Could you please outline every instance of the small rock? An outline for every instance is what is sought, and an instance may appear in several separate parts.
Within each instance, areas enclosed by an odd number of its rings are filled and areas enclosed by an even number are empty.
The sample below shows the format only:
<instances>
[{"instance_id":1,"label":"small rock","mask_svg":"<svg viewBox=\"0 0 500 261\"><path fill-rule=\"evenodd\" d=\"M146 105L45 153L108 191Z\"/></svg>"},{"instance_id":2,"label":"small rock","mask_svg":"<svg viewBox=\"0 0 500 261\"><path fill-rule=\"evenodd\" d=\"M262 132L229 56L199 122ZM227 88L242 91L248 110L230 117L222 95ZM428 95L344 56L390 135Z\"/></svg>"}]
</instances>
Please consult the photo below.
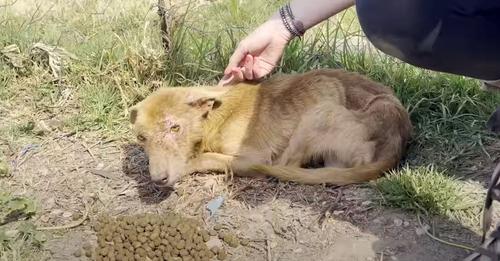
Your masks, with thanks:
<instances>
[{"instance_id":1,"label":"small rock","mask_svg":"<svg viewBox=\"0 0 500 261\"><path fill-rule=\"evenodd\" d=\"M295 253L302 253L303 252L302 248L298 248L293 251Z\"/></svg>"},{"instance_id":2,"label":"small rock","mask_svg":"<svg viewBox=\"0 0 500 261\"><path fill-rule=\"evenodd\" d=\"M416 234L419 236L423 235L431 228L427 225L426 224L423 228L421 227L417 227L416 230Z\"/></svg>"},{"instance_id":3,"label":"small rock","mask_svg":"<svg viewBox=\"0 0 500 261\"><path fill-rule=\"evenodd\" d=\"M61 215L65 218L69 218L74 215L70 212L66 212L68 211L65 212Z\"/></svg>"},{"instance_id":4,"label":"small rock","mask_svg":"<svg viewBox=\"0 0 500 261\"><path fill-rule=\"evenodd\" d=\"M51 198L46 199L43 204L45 209L51 209L55 207L56 205L56 203L55 198L51 197Z\"/></svg>"},{"instance_id":5,"label":"small rock","mask_svg":"<svg viewBox=\"0 0 500 261\"><path fill-rule=\"evenodd\" d=\"M47 223L50 219L51 218L47 215L42 215L40 218L40 219L43 223Z\"/></svg>"},{"instance_id":6,"label":"small rock","mask_svg":"<svg viewBox=\"0 0 500 261\"><path fill-rule=\"evenodd\" d=\"M407 221L405 221L404 223L403 221L403 226L406 227L407 227L411 224Z\"/></svg>"},{"instance_id":7,"label":"small rock","mask_svg":"<svg viewBox=\"0 0 500 261\"><path fill-rule=\"evenodd\" d=\"M81 257L82 256L82 252L81 249L78 249L72 254L76 257Z\"/></svg>"},{"instance_id":8,"label":"small rock","mask_svg":"<svg viewBox=\"0 0 500 261\"><path fill-rule=\"evenodd\" d=\"M273 241L271 241L270 243L269 241L270 248L276 248L277 246L277 242Z\"/></svg>"},{"instance_id":9,"label":"small rock","mask_svg":"<svg viewBox=\"0 0 500 261\"><path fill-rule=\"evenodd\" d=\"M61 130L64 125L64 122L56 119L49 119L51 120L40 121L38 125L41 130L52 131L57 129Z\"/></svg>"},{"instance_id":10,"label":"small rock","mask_svg":"<svg viewBox=\"0 0 500 261\"><path fill-rule=\"evenodd\" d=\"M105 167L104 163L100 162L102 163L99 163L96 167L97 170L103 170Z\"/></svg>"},{"instance_id":11,"label":"small rock","mask_svg":"<svg viewBox=\"0 0 500 261\"><path fill-rule=\"evenodd\" d=\"M56 216L58 216L62 214L63 212L63 210L59 209L55 209L51 211L51 215Z\"/></svg>"},{"instance_id":12,"label":"small rock","mask_svg":"<svg viewBox=\"0 0 500 261\"><path fill-rule=\"evenodd\" d=\"M219 247L219 248L223 247L223 243L222 242L219 238L215 237L211 237L206 243L208 249L210 249L214 247Z\"/></svg>"},{"instance_id":13,"label":"small rock","mask_svg":"<svg viewBox=\"0 0 500 261\"><path fill-rule=\"evenodd\" d=\"M333 214L337 216L342 214L346 211L339 210L335 210L337 211L333 211Z\"/></svg>"},{"instance_id":14,"label":"small rock","mask_svg":"<svg viewBox=\"0 0 500 261\"><path fill-rule=\"evenodd\" d=\"M395 218L393 222L395 226L399 227L402 226L403 222L401 219L397 218Z\"/></svg>"},{"instance_id":15,"label":"small rock","mask_svg":"<svg viewBox=\"0 0 500 261\"><path fill-rule=\"evenodd\" d=\"M361 206L366 207L371 205L372 203L372 201L368 200L363 202L362 201Z\"/></svg>"}]
</instances>

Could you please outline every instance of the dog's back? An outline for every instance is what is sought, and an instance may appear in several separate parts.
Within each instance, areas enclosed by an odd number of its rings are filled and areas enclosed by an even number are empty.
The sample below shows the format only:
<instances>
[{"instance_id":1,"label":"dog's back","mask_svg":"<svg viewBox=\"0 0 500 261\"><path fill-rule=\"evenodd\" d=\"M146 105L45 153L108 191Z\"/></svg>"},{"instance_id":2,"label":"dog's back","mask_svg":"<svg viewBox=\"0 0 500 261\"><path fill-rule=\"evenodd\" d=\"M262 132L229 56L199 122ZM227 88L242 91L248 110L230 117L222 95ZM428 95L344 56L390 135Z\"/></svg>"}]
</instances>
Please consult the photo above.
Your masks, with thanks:
<instances>
[{"instance_id":1,"label":"dog's back","mask_svg":"<svg viewBox=\"0 0 500 261\"><path fill-rule=\"evenodd\" d=\"M324 69L301 74L277 76L261 84L257 96L255 108L256 112L248 131L247 142L259 144L264 143L268 144L272 153L272 158L277 159L289 144L290 140L304 117L315 118L310 121L341 124L344 129L357 128L358 124L350 126L350 122L360 122L366 127L364 136L370 140L376 140L378 153L375 158L385 157L396 158L400 157L411 134L412 127L407 112L390 88L357 74L342 70ZM352 137L352 140L344 140L350 144L356 142L356 137ZM311 132L330 131L311 128ZM332 113L321 113L326 110L332 110ZM340 113L340 108L344 108L346 113ZM357 137L358 141L362 142L361 137ZM309 113L315 109L317 113Z\"/></svg>"}]
</instances>

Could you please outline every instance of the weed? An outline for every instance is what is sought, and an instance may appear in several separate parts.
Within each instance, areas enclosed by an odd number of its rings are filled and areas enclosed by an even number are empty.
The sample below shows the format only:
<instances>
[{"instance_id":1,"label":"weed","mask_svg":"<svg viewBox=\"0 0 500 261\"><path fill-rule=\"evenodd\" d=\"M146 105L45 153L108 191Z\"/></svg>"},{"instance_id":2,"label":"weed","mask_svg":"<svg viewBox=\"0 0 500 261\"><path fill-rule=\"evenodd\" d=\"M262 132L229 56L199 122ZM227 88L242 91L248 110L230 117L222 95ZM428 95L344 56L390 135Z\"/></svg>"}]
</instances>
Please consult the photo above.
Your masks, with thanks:
<instances>
[{"instance_id":1,"label":"weed","mask_svg":"<svg viewBox=\"0 0 500 261\"><path fill-rule=\"evenodd\" d=\"M478 225L478 215L481 209L484 193L478 193L478 191L485 191L480 186L465 182L449 176L431 166L414 168L410 168L407 166L396 172L394 170L386 176L375 183L375 187L379 190L382 196L382 203L387 206L394 207L417 212L425 212L423 214L442 215L467 224Z\"/></svg>"},{"instance_id":2,"label":"weed","mask_svg":"<svg viewBox=\"0 0 500 261\"><path fill-rule=\"evenodd\" d=\"M23 197L16 197L11 195L7 193L2 193L0 196L0 225L2 225L22 219L27 219L34 215L36 210L35 205L33 201L27 198Z\"/></svg>"}]
</instances>

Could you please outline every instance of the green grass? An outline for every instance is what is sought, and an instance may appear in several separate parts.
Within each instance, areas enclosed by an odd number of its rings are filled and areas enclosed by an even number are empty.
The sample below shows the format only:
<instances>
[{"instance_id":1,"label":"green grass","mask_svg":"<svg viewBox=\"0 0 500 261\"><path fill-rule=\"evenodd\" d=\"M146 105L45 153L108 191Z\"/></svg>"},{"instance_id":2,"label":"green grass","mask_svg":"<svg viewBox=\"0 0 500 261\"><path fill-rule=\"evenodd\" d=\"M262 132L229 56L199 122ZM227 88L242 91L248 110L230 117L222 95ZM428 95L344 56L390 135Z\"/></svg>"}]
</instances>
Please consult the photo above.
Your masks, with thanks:
<instances>
[{"instance_id":1,"label":"green grass","mask_svg":"<svg viewBox=\"0 0 500 261\"><path fill-rule=\"evenodd\" d=\"M467 182L451 177L443 172L429 166L425 167L411 168L407 166L397 172L393 172L376 182L375 186L382 196L382 203L387 206L403 209L428 215L441 215L462 223L475 226L479 224L479 215L482 208L485 193L478 184Z\"/></svg>"}]
</instances>

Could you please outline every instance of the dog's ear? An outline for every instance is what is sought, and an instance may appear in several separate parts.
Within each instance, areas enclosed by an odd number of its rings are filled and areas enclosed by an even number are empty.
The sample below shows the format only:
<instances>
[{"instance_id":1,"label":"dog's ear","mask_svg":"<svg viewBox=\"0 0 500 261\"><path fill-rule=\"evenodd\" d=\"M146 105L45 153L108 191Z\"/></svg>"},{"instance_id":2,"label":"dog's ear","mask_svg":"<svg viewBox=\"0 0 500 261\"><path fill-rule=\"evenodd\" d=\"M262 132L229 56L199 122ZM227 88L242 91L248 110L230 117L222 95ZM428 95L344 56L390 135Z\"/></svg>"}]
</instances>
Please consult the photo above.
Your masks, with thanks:
<instances>
[{"instance_id":1,"label":"dog's ear","mask_svg":"<svg viewBox=\"0 0 500 261\"><path fill-rule=\"evenodd\" d=\"M138 108L135 106L134 106L129 109L129 120L131 124L135 124L135 123L137 119L138 112Z\"/></svg>"},{"instance_id":2,"label":"dog's ear","mask_svg":"<svg viewBox=\"0 0 500 261\"><path fill-rule=\"evenodd\" d=\"M497 134L500 134L500 107L498 107L495 112L491 115L487 123L487 126L489 130Z\"/></svg>"},{"instance_id":3,"label":"dog's ear","mask_svg":"<svg viewBox=\"0 0 500 261\"><path fill-rule=\"evenodd\" d=\"M215 98L211 97L202 97L188 102L188 106L189 105L198 110L202 112L203 117L206 117L210 111L217 109L221 105L221 101Z\"/></svg>"}]
</instances>

